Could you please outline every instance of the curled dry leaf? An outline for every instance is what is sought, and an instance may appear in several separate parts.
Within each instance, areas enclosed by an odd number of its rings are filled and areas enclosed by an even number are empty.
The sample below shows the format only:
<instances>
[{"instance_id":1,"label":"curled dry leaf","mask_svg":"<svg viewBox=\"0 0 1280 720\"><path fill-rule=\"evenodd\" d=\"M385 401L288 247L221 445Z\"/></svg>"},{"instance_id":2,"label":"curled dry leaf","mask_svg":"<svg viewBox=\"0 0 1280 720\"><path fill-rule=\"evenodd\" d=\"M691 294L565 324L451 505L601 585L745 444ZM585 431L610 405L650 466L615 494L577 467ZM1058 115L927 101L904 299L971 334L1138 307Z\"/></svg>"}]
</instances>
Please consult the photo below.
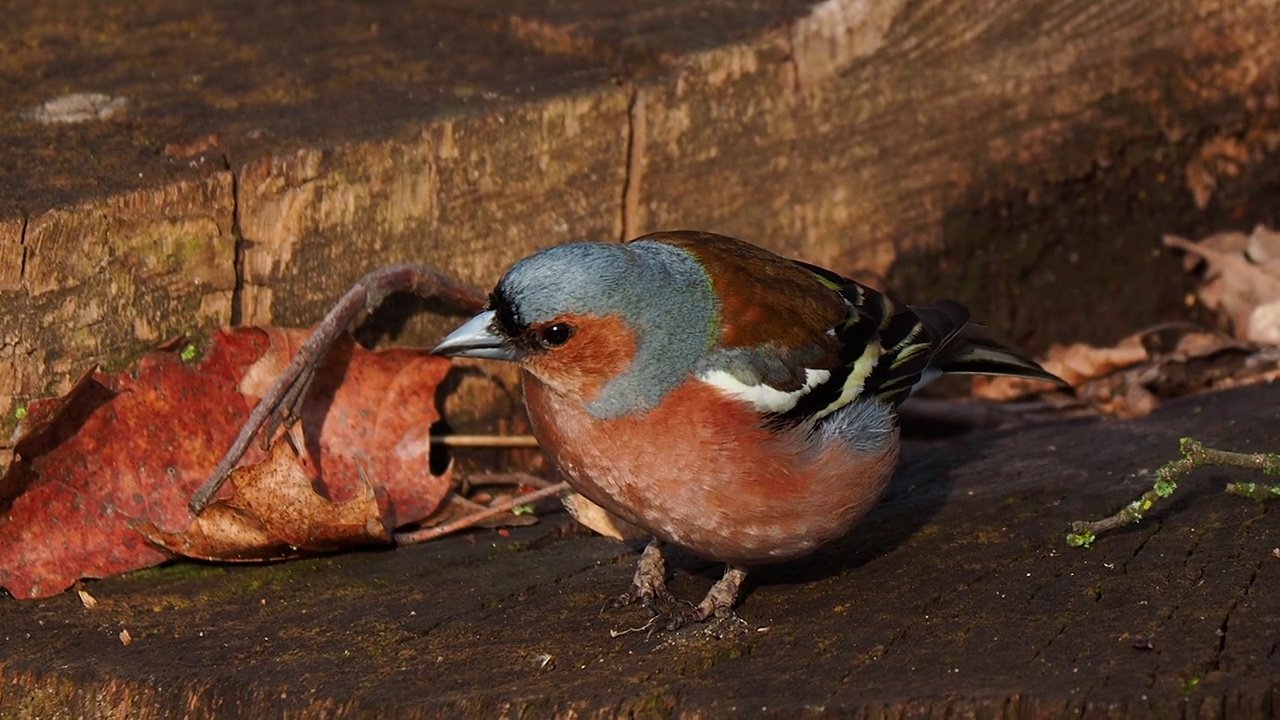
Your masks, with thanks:
<instances>
[{"instance_id":1,"label":"curled dry leaf","mask_svg":"<svg viewBox=\"0 0 1280 720\"><path fill-rule=\"evenodd\" d=\"M1220 178L1237 176L1250 157L1249 144L1232 136L1220 135L1210 139L1203 144L1187 164L1185 170L1186 182L1197 207L1202 210L1206 208L1218 186Z\"/></svg>"},{"instance_id":2,"label":"curled dry leaf","mask_svg":"<svg viewBox=\"0 0 1280 720\"><path fill-rule=\"evenodd\" d=\"M1148 359L1149 355L1139 334L1126 338L1112 348L1096 347L1081 343L1066 346L1054 344L1040 363L1045 370L1060 377L1073 387L1077 387L1089 380L1109 375L1117 370L1135 365ZM979 377L974 378L974 394L983 399L1006 402L1044 391L1045 383L1010 377Z\"/></svg>"},{"instance_id":3,"label":"curled dry leaf","mask_svg":"<svg viewBox=\"0 0 1280 720\"><path fill-rule=\"evenodd\" d=\"M218 331L199 362L183 360L185 343L172 343L143 357L130 373L88 372L64 398L31 403L15 446L15 460L0 482L0 584L18 598L44 597L63 591L80 577L102 577L171 560L173 554L149 541L133 527L146 522L168 536L181 534L193 520L186 503L228 447L261 393L308 335L306 330L240 328ZM414 523L432 512L451 487L449 473L431 474L429 426L437 420L435 393L450 366L447 360L413 350L365 351L349 339L343 340L319 370L300 411L305 453L319 490L335 504L365 496L372 483L384 527ZM264 456L255 446L241 465L255 464Z\"/></svg>"},{"instance_id":4,"label":"curled dry leaf","mask_svg":"<svg viewBox=\"0 0 1280 720\"><path fill-rule=\"evenodd\" d=\"M316 493L312 485L313 469L293 452L288 442L276 441L265 460L254 466L237 468L230 477L231 496L213 501L182 533L167 533L149 523L139 523L135 528L153 542L183 556L208 560L249 561L284 559L361 545L390 543L390 529L386 527L373 487L362 480L351 499L336 504Z\"/></svg>"},{"instance_id":5,"label":"curled dry leaf","mask_svg":"<svg viewBox=\"0 0 1280 720\"><path fill-rule=\"evenodd\" d=\"M1114 348L1094 348L1087 346L1055 347L1042 363L1047 369L1071 380L1077 402L1104 414L1120 417L1133 417L1149 413L1162 400L1211 389L1220 389L1280 379L1280 347L1257 347L1218 333L1205 331L1185 325L1169 325L1155 328L1127 337ZM975 394L985 398L1006 401L1022 397L1036 389L1009 378L981 378L974 381Z\"/></svg>"},{"instance_id":6,"label":"curled dry leaf","mask_svg":"<svg viewBox=\"0 0 1280 720\"><path fill-rule=\"evenodd\" d=\"M1229 319L1232 330L1237 338L1261 344L1280 344L1280 234L1260 225L1249 236L1239 233L1222 233L1210 236L1197 243L1171 234L1164 237L1164 244L1186 251L1194 260L1187 269L1194 269L1201 259L1207 266L1197 295L1202 303L1211 310L1222 313Z\"/></svg>"},{"instance_id":7,"label":"curled dry leaf","mask_svg":"<svg viewBox=\"0 0 1280 720\"><path fill-rule=\"evenodd\" d=\"M649 534L639 528L615 516L578 493L567 492L561 495L561 501L568 512L577 522L602 535L620 540L642 537Z\"/></svg>"}]
</instances>

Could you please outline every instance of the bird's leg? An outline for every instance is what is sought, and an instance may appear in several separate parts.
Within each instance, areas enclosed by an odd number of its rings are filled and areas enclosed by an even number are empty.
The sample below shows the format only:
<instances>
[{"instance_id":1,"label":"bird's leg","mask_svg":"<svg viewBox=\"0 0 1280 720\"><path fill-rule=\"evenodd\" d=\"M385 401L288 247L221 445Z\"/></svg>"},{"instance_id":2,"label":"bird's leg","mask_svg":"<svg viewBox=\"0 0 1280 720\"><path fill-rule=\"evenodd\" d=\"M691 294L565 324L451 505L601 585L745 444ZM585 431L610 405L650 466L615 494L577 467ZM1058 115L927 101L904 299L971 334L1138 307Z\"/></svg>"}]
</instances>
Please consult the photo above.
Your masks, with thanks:
<instances>
[{"instance_id":1,"label":"bird's leg","mask_svg":"<svg viewBox=\"0 0 1280 720\"><path fill-rule=\"evenodd\" d=\"M720 618L729 618L733 616L732 608L736 602L746 575L746 568L732 565L728 565L721 579L714 584L700 603L686 610L672 613L667 629L672 632L686 624L703 622L713 616Z\"/></svg>"},{"instance_id":2,"label":"bird's leg","mask_svg":"<svg viewBox=\"0 0 1280 720\"><path fill-rule=\"evenodd\" d=\"M661 552L663 543L655 538L645 548L638 562L631 589L627 592L611 600L606 609L615 609L638 602L654 616L661 614L654 601L661 600L668 603L676 603L677 599L667 589L665 580L666 572L665 561Z\"/></svg>"}]
</instances>

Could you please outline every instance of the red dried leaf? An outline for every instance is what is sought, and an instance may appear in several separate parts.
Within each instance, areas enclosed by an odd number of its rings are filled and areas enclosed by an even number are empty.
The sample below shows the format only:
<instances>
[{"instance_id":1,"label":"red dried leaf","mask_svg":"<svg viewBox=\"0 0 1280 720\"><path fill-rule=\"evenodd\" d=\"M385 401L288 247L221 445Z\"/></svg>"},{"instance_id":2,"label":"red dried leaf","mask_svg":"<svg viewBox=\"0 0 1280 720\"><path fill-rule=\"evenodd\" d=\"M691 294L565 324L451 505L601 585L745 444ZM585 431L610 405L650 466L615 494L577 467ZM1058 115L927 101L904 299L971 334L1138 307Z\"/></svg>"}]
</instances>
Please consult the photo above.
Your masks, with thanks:
<instances>
[{"instance_id":1,"label":"red dried leaf","mask_svg":"<svg viewBox=\"0 0 1280 720\"><path fill-rule=\"evenodd\" d=\"M146 355L131 374L90 373L63 399L33 403L10 470L0 481L0 503L13 500L0 520L0 583L17 597L43 597L62 591L79 577L100 577L156 564L172 557L143 538L132 526L147 521L164 533L179 534L193 521L185 504L232 441L251 408L308 334L305 330L230 329L218 332L200 364L183 363L175 346ZM375 488L385 526L394 527L419 520L432 512L450 488L448 473L434 477L429 471L429 427L437 420L434 392L449 369L449 361L412 350L366 351L348 339L338 345L318 373L300 413L310 462L319 470L318 492L339 504L361 494L361 470ZM264 454L255 447L241 465L258 463Z\"/></svg>"}]
</instances>

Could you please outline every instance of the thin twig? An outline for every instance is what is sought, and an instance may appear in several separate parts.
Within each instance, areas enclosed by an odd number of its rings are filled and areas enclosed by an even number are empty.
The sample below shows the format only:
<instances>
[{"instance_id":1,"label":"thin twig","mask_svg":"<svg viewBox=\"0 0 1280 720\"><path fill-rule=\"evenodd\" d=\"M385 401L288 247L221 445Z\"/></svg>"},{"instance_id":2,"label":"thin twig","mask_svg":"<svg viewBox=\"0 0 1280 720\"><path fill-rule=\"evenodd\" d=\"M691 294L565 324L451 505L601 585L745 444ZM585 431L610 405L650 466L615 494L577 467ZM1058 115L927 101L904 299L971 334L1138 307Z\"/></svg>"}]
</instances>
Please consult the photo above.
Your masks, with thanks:
<instances>
[{"instance_id":1,"label":"thin twig","mask_svg":"<svg viewBox=\"0 0 1280 720\"><path fill-rule=\"evenodd\" d=\"M554 482L528 473L518 472L511 472L507 473L481 473L469 474L462 479L467 487L474 487L490 485L509 486L524 486L539 489L551 486Z\"/></svg>"},{"instance_id":2,"label":"thin twig","mask_svg":"<svg viewBox=\"0 0 1280 720\"><path fill-rule=\"evenodd\" d=\"M539 444L536 438L530 435L507 436L503 435L444 435L431 437L431 443L448 447L471 448L538 448Z\"/></svg>"},{"instance_id":3,"label":"thin twig","mask_svg":"<svg viewBox=\"0 0 1280 720\"><path fill-rule=\"evenodd\" d=\"M634 633L641 632L648 630L652 630L659 619L661 615L655 615L650 617L644 625L637 627L627 628L622 630L610 629L610 637L615 638Z\"/></svg>"},{"instance_id":4,"label":"thin twig","mask_svg":"<svg viewBox=\"0 0 1280 720\"><path fill-rule=\"evenodd\" d=\"M552 481L528 473L518 472L509 473L481 473L465 475L459 482L459 486L456 492L463 496L470 495L473 488L492 485L505 486L527 487L535 489L541 489L553 485Z\"/></svg>"},{"instance_id":5,"label":"thin twig","mask_svg":"<svg viewBox=\"0 0 1280 720\"><path fill-rule=\"evenodd\" d=\"M1227 493L1260 501L1268 501L1277 499L1280 495L1280 484L1254 483L1228 483L1226 487Z\"/></svg>"},{"instance_id":6,"label":"thin twig","mask_svg":"<svg viewBox=\"0 0 1280 720\"><path fill-rule=\"evenodd\" d=\"M1240 453L1210 448L1191 438L1181 438L1179 447L1183 457L1165 464L1156 471L1156 480L1152 488L1111 516L1095 521L1074 521L1065 539L1070 547L1089 547L1098 534L1138 521L1159 501L1168 498L1176 491L1178 482L1198 468L1209 466L1232 467L1257 470L1269 475L1280 475L1280 453ZM1228 492L1258 499L1280 496L1273 486L1246 483L1228 485Z\"/></svg>"},{"instance_id":7,"label":"thin twig","mask_svg":"<svg viewBox=\"0 0 1280 720\"><path fill-rule=\"evenodd\" d=\"M280 421L289 424L297 420L297 411L316 368L351 322L363 311L375 309L387 296L396 292L409 292L420 297L438 299L460 309L475 311L484 303L484 295L431 268L417 265L394 265L370 272L359 280L334 306L315 328L284 370L255 407L236 439L205 482L193 495L189 503L192 513L199 514L217 492L248 449L257 433L266 426L268 441Z\"/></svg>"},{"instance_id":8,"label":"thin twig","mask_svg":"<svg viewBox=\"0 0 1280 720\"><path fill-rule=\"evenodd\" d=\"M496 502L485 510L433 528L427 528L405 533L396 533L394 537L397 544L405 545L419 543L447 535L508 511L519 505L526 505L568 490L568 483L561 482L523 495L510 497Z\"/></svg>"}]
</instances>

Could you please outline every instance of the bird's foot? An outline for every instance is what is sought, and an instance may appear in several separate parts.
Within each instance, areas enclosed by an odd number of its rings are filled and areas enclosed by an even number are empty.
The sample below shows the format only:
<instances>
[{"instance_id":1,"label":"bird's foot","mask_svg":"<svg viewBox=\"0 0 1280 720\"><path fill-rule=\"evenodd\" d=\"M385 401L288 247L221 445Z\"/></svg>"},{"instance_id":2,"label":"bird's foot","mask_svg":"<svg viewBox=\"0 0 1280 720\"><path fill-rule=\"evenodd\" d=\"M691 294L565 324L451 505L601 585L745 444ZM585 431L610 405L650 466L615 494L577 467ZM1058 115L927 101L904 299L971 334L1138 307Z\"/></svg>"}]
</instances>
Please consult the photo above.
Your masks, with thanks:
<instances>
[{"instance_id":1,"label":"bird's foot","mask_svg":"<svg viewBox=\"0 0 1280 720\"><path fill-rule=\"evenodd\" d=\"M667 589L665 579L665 562L661 553L662 543L655 539L646 546L637 565L630 590L608 601L604 609L609 610L618 609L639 602L654 619L663 614L656 601L673 605L681 602Z\"/></svg>"},{"instance_id":2,"label":"bird's foot","mask_svg":"<svg viewBox=\"0 0 1280 720\"><path fill-rule=\"evenodd\" d=\"M723 577L713 585L701 602L696 605L686 603L687 607L673 610L667 619L665 630L674 631L690 624L705 622L714 616L719 621L746 626L745 622L738 618L732 609L737 600L741 587L746 575L746 569L734 566L727 566Z\"/></svg>"},{"instance_id":3,"label":"bird's foot","mask_svg":"<svg viewBox=\"0 0 1280 720\"><path fill-rule=\"evenodd\" d=\"M649 637L660 631L673 632L690 625L705 623L714 618L714 622L708 625L708 632L719 637L741 634L747 625L732 611L747 572L744 568L728 565L722 578L713 585L701 602L694 604L676 597L665 587L665 565L660 553L661 546L655 540L643 553L630 591L612 600L606 605L606 609L615 609L638 602L649 612L649 620L641 627L613 632L614 636L646 630Z\"/></svg>"}]
</instances>

